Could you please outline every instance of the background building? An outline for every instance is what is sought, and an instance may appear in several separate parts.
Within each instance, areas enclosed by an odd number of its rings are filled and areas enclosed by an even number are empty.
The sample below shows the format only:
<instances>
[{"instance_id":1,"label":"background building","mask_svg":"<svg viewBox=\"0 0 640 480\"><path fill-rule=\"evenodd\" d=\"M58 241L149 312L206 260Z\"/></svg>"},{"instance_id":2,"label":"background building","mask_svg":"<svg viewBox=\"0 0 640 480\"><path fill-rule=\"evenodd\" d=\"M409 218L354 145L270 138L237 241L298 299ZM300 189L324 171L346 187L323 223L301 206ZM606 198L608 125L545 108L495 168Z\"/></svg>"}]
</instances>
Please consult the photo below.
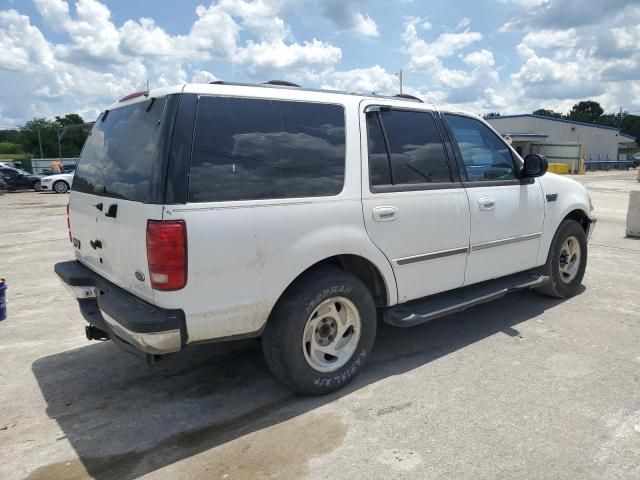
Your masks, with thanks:
<instances>
[{"instance_id":1,"label":"background building","mask_svg":"<svg viewBox=\"0 0 640 480\"><path fill-rule=\"evenodd\" d=\"M568 165L570 170L577 170L580 157L586 161L609 160L617 160L619 144L634 143L636 138L623 134L616 128L529 114L521 114L487 118L488 122L501 134L511 138L513 146L523 157L531 153L540 153L546 156L550 163L563 163Z\"/></svg>"}]
</instances>

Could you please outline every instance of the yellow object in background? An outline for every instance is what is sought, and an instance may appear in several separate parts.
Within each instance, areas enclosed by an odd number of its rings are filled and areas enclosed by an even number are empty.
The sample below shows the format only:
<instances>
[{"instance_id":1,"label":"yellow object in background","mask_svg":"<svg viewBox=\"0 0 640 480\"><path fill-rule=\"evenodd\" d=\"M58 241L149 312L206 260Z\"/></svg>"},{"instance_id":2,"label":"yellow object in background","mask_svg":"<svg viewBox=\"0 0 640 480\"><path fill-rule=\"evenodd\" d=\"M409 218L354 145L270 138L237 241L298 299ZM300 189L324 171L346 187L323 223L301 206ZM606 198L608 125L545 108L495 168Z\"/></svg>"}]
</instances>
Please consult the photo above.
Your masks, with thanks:
<instances>
[{"instance_id":1,"label":"yellow object in background","mask_svg":"<svg viewBox=\"0 0 640 480\"><path fill-rule=\"evenodd\" d=\"M569 168L567 164L561 163L549 163L548 167L548 171L551 172L559 174L568 174L569 172Z\"/></svg>"}]
</instances>

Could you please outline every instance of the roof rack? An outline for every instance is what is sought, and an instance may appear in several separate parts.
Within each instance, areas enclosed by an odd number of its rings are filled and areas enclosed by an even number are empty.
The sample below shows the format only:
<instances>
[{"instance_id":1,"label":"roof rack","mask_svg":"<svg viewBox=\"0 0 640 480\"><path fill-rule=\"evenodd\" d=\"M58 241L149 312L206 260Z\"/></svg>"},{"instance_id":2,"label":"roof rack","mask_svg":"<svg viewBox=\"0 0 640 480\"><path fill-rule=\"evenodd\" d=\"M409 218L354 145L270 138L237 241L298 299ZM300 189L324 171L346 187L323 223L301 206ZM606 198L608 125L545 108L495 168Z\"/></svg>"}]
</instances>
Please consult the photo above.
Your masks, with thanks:
<instances>
[{"instance_id":1,"label":"roof rack","mask_svg":"<svg viewBox=\"0 0 640 480\"><path fill-rule=\"evenodd\" d=\"M270 85L284 86L295 87L302 87L299 85L291 82L280 80L270 80L266 82L263 82L263 84Z\"/></svg>"},{"instance_id":2,"label":"roof rack","mask_svg":"<svg viewBox=\"0 0 640 480\"><path fill-rule=\"evenodd\" d=\"M219 80L210 82L208 84L233 86L254 87L266 88L291 87L299 88L304 91L326 93L349 95L353 95L371 98L388 99L397 99L423 103L423 101L417 97L406 94L400 94L393 96L378 95L362 93L328 89L324 89L304 88L292 83L283 81L275 80L257 84L256 83L236 82L230 82Z\"/></svg>"},{"instance_id":3,"label":"roof rack","mask_svg":"<svg viewBox=\"0 0 640 480\"><path fill-rule=\"evenodd\" d=\"M394 97L406 99L415 100L421 102L419 103L424 103L421 99L415 96L407 94L396 94Z\"/></svg>"}]
</instances>

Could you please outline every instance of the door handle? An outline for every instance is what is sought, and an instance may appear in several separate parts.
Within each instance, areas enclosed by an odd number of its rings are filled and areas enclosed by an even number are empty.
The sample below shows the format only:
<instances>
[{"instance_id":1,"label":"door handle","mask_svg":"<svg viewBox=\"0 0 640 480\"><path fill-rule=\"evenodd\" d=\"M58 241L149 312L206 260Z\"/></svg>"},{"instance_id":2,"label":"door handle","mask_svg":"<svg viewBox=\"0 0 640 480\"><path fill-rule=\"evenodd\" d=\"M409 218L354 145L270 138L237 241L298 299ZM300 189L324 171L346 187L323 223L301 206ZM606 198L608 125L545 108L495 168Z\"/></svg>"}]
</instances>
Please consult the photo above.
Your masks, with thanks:
<instances>
[{"instance_id":1,"label":"door handle","mask_svg":"<svg viewBox=\"0 0 640 480\"><path fill-rule=\"evenodd\" d=\"M479 204L480 210L486 211L493 210L494 210L495 206L495 199L491 197L483 197L479 199Z\"/></svg>"},{"instance_id":2,"label":"door handle","mask_svg":"<svg viewBox=\"0 0 640 480\"><path fill-rule=\"evenodd\" d=\"M372 213L374 221L384 222L385 221L391 221L395 220L397 212L397 208L393 206L378 206L373 209Z\"/></svg>"}]
</instances>

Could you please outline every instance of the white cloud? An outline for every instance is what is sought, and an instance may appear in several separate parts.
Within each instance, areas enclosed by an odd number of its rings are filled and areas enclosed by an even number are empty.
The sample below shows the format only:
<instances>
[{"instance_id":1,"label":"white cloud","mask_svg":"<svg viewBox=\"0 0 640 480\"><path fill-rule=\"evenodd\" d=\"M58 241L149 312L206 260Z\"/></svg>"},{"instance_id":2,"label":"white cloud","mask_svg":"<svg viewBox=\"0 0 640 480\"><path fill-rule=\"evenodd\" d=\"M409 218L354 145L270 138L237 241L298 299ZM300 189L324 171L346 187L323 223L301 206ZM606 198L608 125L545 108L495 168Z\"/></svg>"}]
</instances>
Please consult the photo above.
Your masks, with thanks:
<instances>
[{"instance_id":1,"label":"white cloud","mask_svg":"<svg viewBox=\"0 0 640 480\"><path fill-rule=\"evenodd\" d=\"M379 35L378 27L375 21L370 17L368 15L366 16L358 12L355 17L355 23L353 27L353 32L358 35L364 37L378 37Z\"/></svg>"},{"instance_id":2,"label":"white cloud","mask_svg":"<svg viewBox=\"0 0 640 480\"><path fill-rule=\"evenodd\" d=\"M463 17L460 21L456 27L456 29L466 29L471 23L471 19L467 17Z\"/></svg>"},{"instance_id":3,"label":"white cloud","mask_svg":"<svg viewBox=\"0 0 640 480\"><path fill-rule=\"evenodd\" d=\"M208 83L220 80L215 76L215 75L208 71L204 70L200 70L193 74L192 79L191 77L191 82L198 83Z\"/></svg>"},{"instance_id":4,"label":"white cloud","mask_svg":"<svg viewBox=\"0 0 640 480\"><path fill-rule=\"evenodd\" d=\"M377 65L368 68L356 69L345 71L325 71L320 75L321 81L321 88L354 92L385 94L391 94L399 89L399 80L395 75L388 72L382 67Z\"/></svg>"},{"instance_id":5,"label":"white cloud","mask_svg":"<svg viewBox=\"0 0 640 480\"><path fill-rule=\"evenodd\" d=\"M353 4L359 0L324 0L319 3L320 12L341 30L349 32L360 37L379 37L379 32L378 25L371 17L356 10Z\"/></svg>"}]
</instances>

